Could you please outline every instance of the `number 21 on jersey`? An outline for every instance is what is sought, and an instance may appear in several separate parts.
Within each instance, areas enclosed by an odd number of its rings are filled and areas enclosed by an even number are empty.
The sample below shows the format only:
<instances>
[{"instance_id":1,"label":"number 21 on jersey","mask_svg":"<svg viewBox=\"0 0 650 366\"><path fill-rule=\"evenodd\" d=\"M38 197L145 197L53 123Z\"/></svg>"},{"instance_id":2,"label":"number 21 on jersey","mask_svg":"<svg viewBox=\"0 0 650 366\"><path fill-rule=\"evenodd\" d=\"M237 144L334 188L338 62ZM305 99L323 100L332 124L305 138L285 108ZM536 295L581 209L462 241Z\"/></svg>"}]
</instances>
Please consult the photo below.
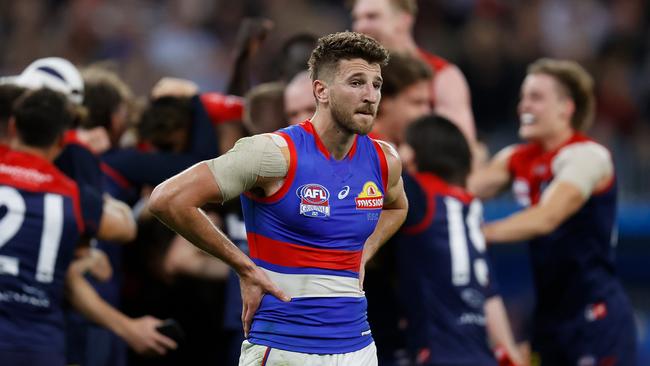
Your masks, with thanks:
<instances>
[{"instance_id":1,"label":"number 21 on jersey","mask_svg":"<svg viewBox=\"0 0 650 366\"><path fill-rule=\"evenodd\" d=\"M36 272L36 280L43 283L52 283L63 226L64 211L62 195L48 193L44 195L43 229L41 233L39 251ZM17 276L19 272L19 258L2 255L2 248L9 243L19 231L25 222L26 210L26 203L19 191L12 187L6 186L0 186L0 207L6 207L6 214L0 220L0 275L8 275Z\"/></svg>"}]
</instances>

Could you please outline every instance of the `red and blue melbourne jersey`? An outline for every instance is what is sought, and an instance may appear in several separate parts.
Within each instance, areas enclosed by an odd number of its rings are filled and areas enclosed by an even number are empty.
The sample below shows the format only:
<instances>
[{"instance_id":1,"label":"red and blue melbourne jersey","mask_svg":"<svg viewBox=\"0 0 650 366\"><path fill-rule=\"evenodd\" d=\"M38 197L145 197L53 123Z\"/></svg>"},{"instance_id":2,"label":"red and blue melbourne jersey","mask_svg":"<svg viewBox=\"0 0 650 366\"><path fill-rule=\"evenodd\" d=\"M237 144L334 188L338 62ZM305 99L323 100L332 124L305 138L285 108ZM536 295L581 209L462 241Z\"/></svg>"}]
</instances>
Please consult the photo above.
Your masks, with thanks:
<instances>
[{"instance_id":1,"label":"red and blue melbourne jersey","mask_svg":"<svg viewBox=\"0 0 650 366\"><path fill-rule=\"evenodd\" d=\"M256 198L248 194L242 195L242 203L251 259L265 271L274 282L293 299L285 303L270 295L265 295L254 318L249 337L251 343L297 352L317 354L335 354L351 352L364 348L373 341L366 314L367 302L358 280L363 247L366 240L374 230L382 210L388 171L386 159L379 144L366 136L356 136L354 144L346 157L339 161L332 158L318 137L311 122L307 121L299 125L289 127L278 132L287 142L290 153L290 166L283 186L277 193L265 198Z\"/></svg>"},{"instance_id":2,"label":"red and blue melbourne jersey","mask_svg":"<svg viewBox=\"0 0 650 366\"><path fill-rule=\"evenodd\" d=\"M484 311L485 300L497 294L487 255L485 240L480 229L482 221L482 204L461 188L450 185L435 175L428 173L419 173L415 176L403 175L405 191L409 202L409 210L405 224L397 236L398 269L400 294L408 320L408 345L417 355L419 364L444 365L497 365L488 345Z\"/></svg>"},{"instance_id":3,"label":"red and blue melbourne jersey","mask_svg":"<svg viewBox=\"0 0 650 366\"><path fill-rule=\"evenodd\" d=\"M65 176L50 163L34 155L10 151L0 157L0 335L0 349L13 351L50 352L64 352L64 328L61 304L63 299L65 275L80 235L84 230L84 223L81 213L80 194L76 184Z\"/></svg>"},{"instance_id":4,"label":"red and blue melbourne jersey","mask_svg":"<svg viewBox=\"0 0 650 366\"><path fill-rule=\"evenodd\" d=\"M599 191L594 192L580 209L552 233L530 241L529 246L537 295L537 314L540 326L553 324L550 319L560 320L583 315L586 305L600 302L616 294L622 294L622 289L615 277L614 260L616 237L615 221L616 217L616 181L613 177L611 184ZM553 180L553 161L566 147L575 147L579 144L596 144L588 138L580 134L576 134L560 148L550 151L544 151L538 144L526 144L518 146L510 158L509 169L514 180L513 190L518 202L525 206L533 205L538 203L544 191Z\"/></svg>"}]
</instances>

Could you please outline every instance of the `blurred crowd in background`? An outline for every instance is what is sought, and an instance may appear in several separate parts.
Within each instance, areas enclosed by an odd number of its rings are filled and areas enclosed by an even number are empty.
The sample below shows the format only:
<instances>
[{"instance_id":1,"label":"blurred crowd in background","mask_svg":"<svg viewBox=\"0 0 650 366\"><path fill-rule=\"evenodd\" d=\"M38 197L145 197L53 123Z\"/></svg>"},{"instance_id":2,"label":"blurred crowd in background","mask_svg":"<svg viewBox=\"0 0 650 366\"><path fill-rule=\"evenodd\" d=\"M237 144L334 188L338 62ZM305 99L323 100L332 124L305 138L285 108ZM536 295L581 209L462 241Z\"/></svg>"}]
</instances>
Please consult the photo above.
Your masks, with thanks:
<instances>
[{"instance_id":1,"label":"blurred crowd in background","mask_svg":"<svg viewBox=\"0 0 650 366\"><path fill-rule=\"evenodd\" d=\"M647 247L650 231L646 226L650 219L650 74L650 3L644 0L423 0L418 2L419 10L414 32L418 45L455 63L464 73L469 84L478 135L492 153L517 140L518 119L516 113L520 85L528 64L540 57L570 58L585 66L596 79L597 116L590 134L612 150L619 177L622 216L619 256L621 275L635 305L640 330L641 356L650 358L650 338L646 334L650 324L649 270L650 251ZM279 66L285 41L296 34L322 35L351 28L350 11L343 0L250 0L234 1L212 0L23 0L0 2L0 75L17 75L36 58L59 55L78 65L101 64L117 73L140 99L146 101L154 84L164 75L191 80L204 92L226 92L232 73L238 32L244 18L262 17L272 21L273 27L251 61L249 77L252 85L287 77ZM172 281L154 268L152 278L140 274L125 285L126 311L134 316L149 313L162 317L174 316L185 326L190 341L170 360L211 360L218 365L227 335L221 331L224 283L208 279L178 278ZM499 248L495 255L496 268L509 309L515 316L513 325L525 334L525 317L531 302L525 257L525 248ZM149 254L165 251L155 249L159 242L172 243L173 235L157 223L148 223L155 228L145 229L147 244L132 250L126 261L130 269L142 267L142 258L147 258L147 266L160 264L159 258L151 258ZM487 205L486 215L503 216L509 200L506 196L503 204ZM161 363L142 359L139 364Z\"/></svg>"},{"instance_id":2,"label":"blurred crowd in background","mask_svg":"<svg viewBox=\"0 0 650 366\"><path fill-rule=\"evenodd\" d=\"M623 198L649 197L645 187L649 177L650 145L644 143L650 135L650 68L649 5L643 0L608 1L602 0L538 0L526 1L502 0L420 1L415 30L416 41L423 48L447 58L459 65L470 85L477 130L493 149L516 140L516 120L515 107L526 64L542 56L579 60L597 78L598 118L593 131L594 136L613 149L621 177ZM262 16L274 21L274 27L255 61L254 81L261 82L277 79L279 71L276 66L283 41L297 33L320 35L351 28L351 20L345 1L251 0L233 2L208 0L145 0L139 1L61 0L0 1L0 72L5 75L18 73L33 59L47 55L60 55L79 65L109 59L137 95L144 94L163 74L192 79L204 90L224 90L238 27L243 17Z\"/></svg>"}]
</instances>

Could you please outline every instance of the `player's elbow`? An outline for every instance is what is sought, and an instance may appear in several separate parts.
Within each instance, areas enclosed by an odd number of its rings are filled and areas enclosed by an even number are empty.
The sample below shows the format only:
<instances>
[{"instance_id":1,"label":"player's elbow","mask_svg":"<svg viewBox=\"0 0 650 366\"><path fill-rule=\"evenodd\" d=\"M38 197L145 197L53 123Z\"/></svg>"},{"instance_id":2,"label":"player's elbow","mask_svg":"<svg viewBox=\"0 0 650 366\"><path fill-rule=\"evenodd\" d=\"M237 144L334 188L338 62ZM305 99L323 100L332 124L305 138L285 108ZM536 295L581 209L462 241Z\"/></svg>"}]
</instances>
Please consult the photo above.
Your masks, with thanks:
<instances>
[{"instance_id":1,"label":"player's elbow","mask_svg":"<svg viewBox=\"0 0 650 366\"><path fill-rule=\"evenodd\" d=\"M170 190L166 189L164 182L155 187L150 196L148 207L150 212L155 216L159 218L163 217L171 211L173 197L174 196L170 194Z\"/></svg>"},{"instance_id":2,"label":"player's elbow","mask_svg":"<svg viewBox=\"0 0 650 366\"><path fill-rule=\"evenodd\" d=\"M174 212L174 208L178 209L184 204L181 192L179 192L170 184L170 181L166 181L156 186L149 199L149 209L152 214L164 222L171 218Z\"/></svg>"}]
</instances>

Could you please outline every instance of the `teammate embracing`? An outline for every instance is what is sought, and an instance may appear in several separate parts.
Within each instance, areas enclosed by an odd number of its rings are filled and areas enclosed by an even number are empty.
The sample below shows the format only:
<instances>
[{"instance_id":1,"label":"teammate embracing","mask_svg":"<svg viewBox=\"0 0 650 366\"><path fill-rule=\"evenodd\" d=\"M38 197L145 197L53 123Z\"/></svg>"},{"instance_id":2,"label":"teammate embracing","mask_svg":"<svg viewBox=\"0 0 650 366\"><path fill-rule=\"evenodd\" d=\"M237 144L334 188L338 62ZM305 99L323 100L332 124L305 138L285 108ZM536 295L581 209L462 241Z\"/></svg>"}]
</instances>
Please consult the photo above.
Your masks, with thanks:
<instances>
[{"instance_id":1,"label":"teammate embracing","mask_svg":"<svg viewBox=\"0 0 650 366\"><path fill-rule=\"evenodd\" d=\"M616 243L616 179L609 151L583 134L592 120L594 108L593 81L590 75L575 62L542 58L530 65L521 89L521 99L518 107L521 123L518 135L528 143L506 148L498 153L487 168L475 176L471 184L472 190L481 197L490 197L510 183L517 200L526 208L510 217L485 225L484 231L487 242L506 242L529 241L537 302L534 318L533 350L540 354L542 365L635 365L635 331L631 307L614 270L614 251Z\"/></svg>"}]
</instances>

